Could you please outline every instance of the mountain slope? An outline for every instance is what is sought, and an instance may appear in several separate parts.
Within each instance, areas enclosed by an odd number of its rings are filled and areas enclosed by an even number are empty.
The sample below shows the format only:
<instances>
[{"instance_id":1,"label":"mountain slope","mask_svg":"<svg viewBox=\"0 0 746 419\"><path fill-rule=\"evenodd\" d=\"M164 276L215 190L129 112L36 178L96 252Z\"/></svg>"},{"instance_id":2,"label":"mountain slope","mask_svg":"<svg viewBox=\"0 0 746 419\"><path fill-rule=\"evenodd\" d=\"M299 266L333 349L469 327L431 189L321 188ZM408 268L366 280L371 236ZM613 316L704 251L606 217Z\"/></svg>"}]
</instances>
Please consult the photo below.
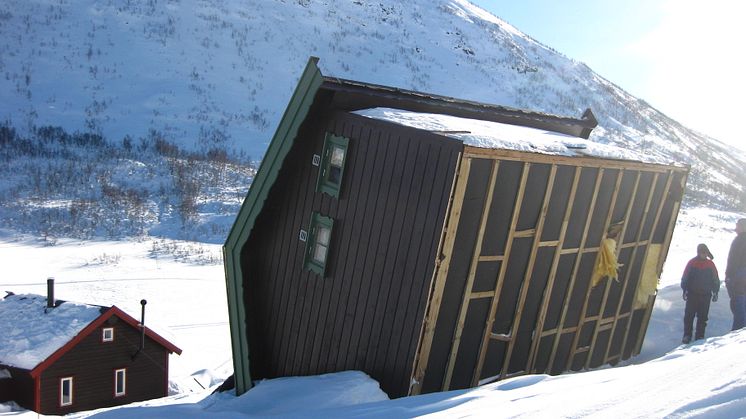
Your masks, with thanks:
<instances>
[{"instance_id":1,"label":"mountain slope","mask_svg":"<svg viewBox=\"0 0 746 419\"><path fill-rule=\"evenodd\" d=\"M188 149L222 148L262 156L309 54L320 57L325 74L468 99L577 117L590 106L600 121L592 140L643 150L661 160L690 163L693 169L688 189L691 202L712 202L731 207L739 206L740 191L746 182L740 169L746 157L699 133L689 130L600 76L585 65L564 56L524 34L507 23L464 0L415 0L404 3L388 0L259 0L186 2L145 0L124 2L13 0L0 4L0 89L0 116L22 132L30 132L33 126L50 125L96 133L116 142L128 135L137 139L152 131Z\"/></svg>"}]
</instances>

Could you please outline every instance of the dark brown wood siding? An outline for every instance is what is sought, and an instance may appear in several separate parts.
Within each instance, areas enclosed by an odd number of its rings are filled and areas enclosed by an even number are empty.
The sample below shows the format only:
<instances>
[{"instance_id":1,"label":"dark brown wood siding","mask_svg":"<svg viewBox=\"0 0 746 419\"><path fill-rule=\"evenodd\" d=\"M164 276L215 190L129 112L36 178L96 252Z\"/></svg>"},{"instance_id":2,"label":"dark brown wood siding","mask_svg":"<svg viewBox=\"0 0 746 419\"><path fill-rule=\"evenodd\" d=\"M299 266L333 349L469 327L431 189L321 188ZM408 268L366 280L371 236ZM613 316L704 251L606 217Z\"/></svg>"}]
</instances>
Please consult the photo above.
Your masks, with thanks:
<instances>
[{"instance_id":1,"label":"dark brown wood siding","mask_svg":"<svg viewBox=\"0 0 746 419\"><path fill-rule=\"evenodd\" d=\"M140 344L140 332L115 316L83 339L41 374L41 413L60 415L72 412L119 405L166 396L167 390L167 361L168 351L149 337L145 337L145 349L133 360L132 356L136 353ZM63 407L59 407L60 379L65 377L73 377L73 405ZM116 369L126 368L126 395L118 397L114 397L114 374ZM104 327L114 327L114 342L102 342L102 331Z\"/></svg>"},{"instance_id":2,"label":"dark brown wood siding","mask_svg":"<svg viewBox=\"0 0 746 419\"><path fill-rule=\"evenodd\" d=\"M17 368L0 365L0 370L8 370L12 378L0 379L0 402L14 401L21 406L27 409L31 410L35 409L35 384L34 379L30 376L29 371Z\"/></svg>"},{"instance_id":3,"label":"dark brown wood siding","mask_svg":"<svg viewBox=\"0 0 746 419\"><path fill-rule=\"evenodd\" d=\"M282 376L307 375L348 370L363 370L377 380L391 397L406 395L441 231L459 154L463 147L461 142L426 132L338 111L329 115L311 115L299 133L299 137L286 159L247 243L242 252L252 379ZM312 165L313 154L321 154L326 132L349 138L349 147L339 199L315 191L318 168ZM311 272L303 267L306 244L299 239L300 229L307 230L313 211L332 218L334 222L325 278Z\"/></svg>"},{"instance_id":4,"label":"dark brown wood siding","mask_svg":"<svg viewBox=\"0 0 746 419\"><path fill-rule=\"evenodd\" d=\"M466 148L451 213L456 227L448 226L447 248L434 287L443 290L434 300L440 302L429 310L427 321L436 324L430 336L425 335L418 363L414 394L469 387L485 382L527 373L556 373L614 363L638 353L655 296L647 297L643 306L632 304L647 263L653 262L656 273L660 274L682 195L687 169L589 158L558 158L518 152ZM594 287L591 282L599 250L610 224L623 223L616 250L621 265L617 280L603 279ZM659 253L647 251L654 246Z\"/></svg>"}]
</instances>

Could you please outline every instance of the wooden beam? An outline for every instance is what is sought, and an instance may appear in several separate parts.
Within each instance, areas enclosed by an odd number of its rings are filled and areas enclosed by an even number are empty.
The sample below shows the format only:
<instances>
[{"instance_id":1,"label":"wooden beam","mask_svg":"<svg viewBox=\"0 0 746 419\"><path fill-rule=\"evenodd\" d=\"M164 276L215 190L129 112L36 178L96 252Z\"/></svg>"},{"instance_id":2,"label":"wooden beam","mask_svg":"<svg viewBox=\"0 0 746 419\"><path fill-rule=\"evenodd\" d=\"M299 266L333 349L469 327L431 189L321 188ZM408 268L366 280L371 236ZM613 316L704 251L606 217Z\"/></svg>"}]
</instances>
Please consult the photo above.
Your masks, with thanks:
<instances>
[{"instance_id":1,"label":"wooden beam","mask_svg":"<svg viewBox=\"0 0 746 419\"><path fill-rule=\"evenodd\" d=\"M538 240L541 236L545 222L551 195L553 189L556 176L557 166L552 164L546 187L541 210L536 228L534 229L536 238L533 242L527 267L524 276L519 297L517 309L513 319L513 323L511 329L514 338L509 342L501 373L503 376L507 374L510 362L514 351L519 329L521 324L527 296L531 283L534 268L536 260L539 241ZM526 370L530 361L530 353L529 358L523 370Z\"/></svg>"},{"instance_id":2,"label":"wooden beam","mask_svg":"<svg viewBox=\"0 0 746 419\"><path fill-rule=\"evenodd\" d=\"M520 231L516 231L514 234L514 238L523 238L534 237L537 233L537 229L532 229L524 230Z\"/></svg>"},{"instance_id":3,"label":"wooden beam","mask_svg":"<svg viewBox=\"0 0 746 419\"><path fill-rule=\"evenodd\" d=\"M460 218L472 159L465 159L461 154L458 159L445 218L437 255L426 308L424 321L421 328L419 341L412 368L412 378L410 382L409 395L416 395L421 393L422 385L428 362L435 330L454 247L457 228Z\"/></svg>"},{"instance_id":4,"label":"wooden beam","mask_svg":"<svg viewBox=\"0 0 746 419\"><path fill-rule=\"evenodd\" d=\"M457 357L464 326L468 310L474 282L481 252L483 241L493 197L496 180L500 162L496 160L492 160L492 167L486 199L482 211L479 229L469 272L466 283L458 320L449 357L445 378L443 382L443 390L449 389Z\"/></svg>"},{"instance_id":5,"label":"wooden beam","mask_svg":"<svg viewBox=\"0 0 746 419\"><path fill-rule=\"evenodd\" d=\"M504 255L490 255L486 256L484 255L480 255L478 260L480 261L478 262L488 262L503 261L504 259Z\"/></svg>"},{"instance_id":6,"label":"wooden beam","mask_svg":"<svg viewBox=\"0 0 746 419\"><path fill-rule=\"evenodd\" d=\"M478 376L481 372L484 365L487 349L489 345L489 338L491 334L497 307L504 283L505 275L513 242L513 235L516 229L522 203L526 188L527 179L531 164L529 163L524 163L518 191L516 197L516 201L513 207L513 213L504 252L505 259L501 265L495 289L495 296L492 301L480 348L478 361L476 366L474 375L478 382Z\"/></svg>"},{"instance_id":7,"label":"wooden beam","mask_svg":"<svg viewBox=\"0 0 746 419\"><path fill-rule=\"evenodd\" d=\"M573 292L582 253L583 252L578 250L573 269L563 303L563 307L558 325L558 329L563 326L566 318L570 300ZM602 167L598 172L590 205L589 206L589 215L586 222L580 245L578 249L582 250L585 246L587 235L591 222L593 210L595 207L599 189L604 172ZM561 333L555 335L548 365L550 369L554 364L560 339Z\"/></svg>"},{"instance_id":8,"label":"wooden beam","mask_svg":"<svg viewBox=\"0 0 746 419\"><path fill-rule=\"evenodd\" d=\"M481 292L473 292L467 296L469 299L474 300L472 299L490 298L494 297L494 291L485 291Z\"/></svg>"},{"instance_id":9,"label":"wooden beam","mask_svg":"<svg viewBox=\"0 0 746 419\"><path fill-rule=\"evenodd\" d=\"M568 199L565 209L562 223L559 238L556 242L557 246L550 270L548 283L543 293L541 305L535 332L538 335L532 342L527 370L532 373L536 372L535 367L538 354L538 346L541 340L542 334L555 281L561 253L570 219L579 182L581 171L581 167L576 167L570 193Z\"/></svg>"}]
</instances>

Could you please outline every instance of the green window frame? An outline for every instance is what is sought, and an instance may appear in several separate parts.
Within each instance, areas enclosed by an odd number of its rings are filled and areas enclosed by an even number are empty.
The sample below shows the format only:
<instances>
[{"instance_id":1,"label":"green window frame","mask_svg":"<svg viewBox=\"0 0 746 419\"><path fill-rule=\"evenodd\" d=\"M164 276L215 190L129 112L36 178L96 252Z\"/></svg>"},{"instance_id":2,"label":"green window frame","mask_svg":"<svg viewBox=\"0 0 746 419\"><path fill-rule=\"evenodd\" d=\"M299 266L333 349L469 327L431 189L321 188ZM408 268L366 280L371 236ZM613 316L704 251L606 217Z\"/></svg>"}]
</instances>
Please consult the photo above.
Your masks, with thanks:
<instances>
[{"instance_id":1,"label":"green window frame","mask_svg":"<svg viewBox=\"0 0 746 419\"><path fill-rule=\"evenodd\" d=\"M333 225L333 219L314 212L312 214L308 237L304 264L307 269L324 277L328 259Z\"/></svg>"},{"instance_id":2,"label":"green window frame","mask_svg":"<svg viewBox=\"0 0 746 419\"><path fill-rule=\"evenodd\" d=\"M317 185L317 191L328 194L336 198L339 197L345 165L347 158L347 153L349 142L348 138L327 133L324 144Z\"/></svg>"}]
</instances>

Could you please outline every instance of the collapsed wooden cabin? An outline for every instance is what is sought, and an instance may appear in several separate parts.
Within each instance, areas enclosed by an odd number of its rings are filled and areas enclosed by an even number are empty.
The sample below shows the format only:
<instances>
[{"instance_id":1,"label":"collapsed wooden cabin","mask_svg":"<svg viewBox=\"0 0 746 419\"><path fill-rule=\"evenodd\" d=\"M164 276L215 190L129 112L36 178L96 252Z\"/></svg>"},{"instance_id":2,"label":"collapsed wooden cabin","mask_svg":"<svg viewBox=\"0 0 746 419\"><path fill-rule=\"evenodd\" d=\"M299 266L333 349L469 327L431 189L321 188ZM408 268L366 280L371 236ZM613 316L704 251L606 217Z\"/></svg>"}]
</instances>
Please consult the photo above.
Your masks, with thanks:
<instances>
[{"instance_id":1,"label":"collapsed wooden cabin","mask_svg":"<svg viewBox=\"0 0 746 419\"><path fill-rule=\"evenodd\" d=\"M597 122L589 110L578 120L322 76L315 59L310 59L224 246L236 389L239 394L248 390L256 379L361 369L374 378L391 397L468 387L521 374L556 373L618 362L640 352L689 170L685 167L594 156L587 139ZM497 148L483 137L467 142L472 129L452 129L454 118L466 124L487 123L487 137L497 126L521 128L507 135L522 149L527 136L550 134L565 140L550 153ZM617 274L601 275L601 260Z\"/></svg>"}]
</instances>

